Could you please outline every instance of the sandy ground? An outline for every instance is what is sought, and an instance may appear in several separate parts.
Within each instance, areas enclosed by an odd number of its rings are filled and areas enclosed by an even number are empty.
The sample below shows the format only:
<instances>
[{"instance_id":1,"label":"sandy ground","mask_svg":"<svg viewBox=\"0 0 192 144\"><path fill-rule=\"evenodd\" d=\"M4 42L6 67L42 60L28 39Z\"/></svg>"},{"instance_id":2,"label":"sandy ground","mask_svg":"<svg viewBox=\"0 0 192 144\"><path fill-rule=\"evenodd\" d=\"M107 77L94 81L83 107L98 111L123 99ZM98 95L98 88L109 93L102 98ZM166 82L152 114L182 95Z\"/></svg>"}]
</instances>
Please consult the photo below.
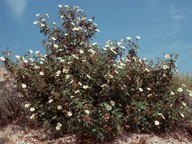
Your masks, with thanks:
<instances>
[{"instance_id":1,"label":"sandy ground","mask_svg":"<svg viewBox=\"0 0 192 144\"><path fill-rule=\"evenodd\" d=\"M67 135L61 138L53 139L49 139L43 130L44 129L34 129L24 128L20 126L14 124L10 124L9 126L3 127L0 128L0 144L70 144L87 143L91 144L96 142L90 141L79 142L76 135ZM127 133L117 138L110 142L106 142L103 144L192 144L192 135L184 131L178 130L176 131L178 132L173 132L170 134L162 134L158 136L153 134L145 134L131 133Z\"/></svg>"}]
</instances>

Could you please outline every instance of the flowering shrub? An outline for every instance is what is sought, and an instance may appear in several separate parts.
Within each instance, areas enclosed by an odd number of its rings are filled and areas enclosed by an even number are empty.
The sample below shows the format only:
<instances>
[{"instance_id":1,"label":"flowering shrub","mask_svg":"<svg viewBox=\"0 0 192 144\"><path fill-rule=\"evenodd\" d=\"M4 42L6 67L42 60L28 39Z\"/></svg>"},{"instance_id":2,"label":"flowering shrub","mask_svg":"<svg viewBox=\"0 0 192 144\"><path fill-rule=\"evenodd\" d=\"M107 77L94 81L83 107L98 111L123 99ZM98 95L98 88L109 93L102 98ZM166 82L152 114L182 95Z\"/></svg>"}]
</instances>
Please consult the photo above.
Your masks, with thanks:
<instances>
[{"instance_id":1,"label":"flowering shrub","mask_svg":"<svg viewBox=\"0 0 192 144\"><path fill-rule=\"evenodd\" d=\"M183 89L179 88L176 92L171 89L171 82L176 69L175 59L174 55L165 54L165 58L161 59L155 64L144 59L139 58L137 54L139 48L137 44L141 37L136 36L136 42L133 42L130 37L123 39L119 42L107 41L103 49L96 43L91 44L90 41L99 30L97 26L94 22L94 18L88 19L82 10L76 6L72 7L59 5L59 12L62 22L60 26L56 22L52 22L52 28L48 24L49 15L47 14L33 23L40 26L40 32L46 36L43 42L46 53L44 56L39 50L34 53L31 49L23 56L16 56L17 61L15 63L9 58L10 52L4 54L1 60L4 61L5 67L14 75L17 82L17 89L26 99L24 107L26 110L26 115L31 121L49 128L53 130L55 134L61 135L70 132L88 135L98 140L103 140L110 139L121 133L125 130L150 132L154 131L170 129L187 121L190 114L184 110L188 107L183 100ZM39 17L40 13L35 15Z\"/></svg>"}]
</instances>

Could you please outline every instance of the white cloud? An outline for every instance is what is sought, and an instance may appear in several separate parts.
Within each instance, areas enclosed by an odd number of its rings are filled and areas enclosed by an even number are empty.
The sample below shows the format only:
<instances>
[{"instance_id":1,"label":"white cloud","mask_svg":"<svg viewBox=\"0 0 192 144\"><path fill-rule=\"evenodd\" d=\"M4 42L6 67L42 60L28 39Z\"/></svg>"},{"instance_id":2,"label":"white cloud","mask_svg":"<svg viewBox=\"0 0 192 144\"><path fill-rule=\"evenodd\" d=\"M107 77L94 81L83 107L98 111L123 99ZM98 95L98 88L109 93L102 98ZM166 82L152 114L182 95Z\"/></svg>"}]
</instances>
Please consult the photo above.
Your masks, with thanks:
<instances>
[{"instance_id":1,"label":"white cloud","mask_svg":"<svg viewBox=\"0 0 192 144\"><path fill-rule=\"evenodd\" d=\"M171 19L173 20L172 23L172 27L171 25L172 33L171 31L170 36L174 36L179 34L183 29L182 30L184 23L185 25L185 21L188 17L186 13L184 13L183 9L179 9L179 8L173 5L172 5L169 10L170 16L171 14Z\"/></svg>"},{"instance_id":2,"label":"white cloud","mask_svg":"<svg viewBox=\"0 0 192 144\"><path fill-rule=\"evenodd\" d=\"M154 5L155 3L155 5L159 3L159 0L150 0L150 2L149 0L150 4Z\"/></svg>"},{"instance_id":3,"label":"white cloud","mask_svg":"<svg viewBox=\"0 0 192 144\"><path fill-rule=\"evenodd\" d=\"M176 8L175 6L171 6L170 9L170 13L173 19L173 20L178 21L180 21L186 18L187 16L183 14L180 10L181 9Z\"/></svg>"},{"instance_id":4,"label":"white cloud","mask_svg":"<svg viewBox=\"0 0 192 144\"><path fill-rule=\"evenodd\" d=\"M12 13L16 18L20 18L23 14L25 10L27 4L27 0L6 0L7 3L10 9L10 10Z\"/></svg>"}]
</instances>

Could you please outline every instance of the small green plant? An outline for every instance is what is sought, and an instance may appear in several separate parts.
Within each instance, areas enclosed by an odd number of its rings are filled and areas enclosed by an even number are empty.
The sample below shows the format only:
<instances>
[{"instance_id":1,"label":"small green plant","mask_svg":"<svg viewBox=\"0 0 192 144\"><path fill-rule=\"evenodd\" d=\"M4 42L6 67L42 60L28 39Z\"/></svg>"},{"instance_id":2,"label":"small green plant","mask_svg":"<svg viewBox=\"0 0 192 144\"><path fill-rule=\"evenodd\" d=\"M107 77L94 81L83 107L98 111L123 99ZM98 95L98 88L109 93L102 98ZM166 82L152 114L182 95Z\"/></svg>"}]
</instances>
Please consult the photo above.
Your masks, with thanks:
<instances>
[{"instance_id":1,"label":"small green plant","mask_svg":"<svg viewBox=\"0 0 192 144\"><path fill-rule=\"evenodd\" d=\"M138 57L137 53L139 48L137 44L141 37L137 36L134 43L129 36L119 42L107 41L103 49L96 43L90 44L92 39L99 30L94 22L94 18L88 19L82 10L76 6L72 7L59 5L59 12L62 22L60 25L52 21L52 27L48 25L48 13L33 23L40 25L40 32L46 36L43 42L45 49L45 56L39 50L34 53L31 49L23 56L16 56L17 61L13 62L10 57L10 52L5 52L1 59L4 63L7 70L13 74L17 82L17 90L27 99L24 106L26 117L35 123L53 130L56 135L61 135L67 133L74 133L91 136L93 139L102 141L113 138L126 130L147 132L168 130L180 125L189 120L189 112L184 110L191 108L184 102L183 88L172 89L172 82L176 69L175 62L177 58L173 55L165 54L165 58L158 60L157 64ZM191 95L190 90L187 94Z\"/></svg>"}]
</instances>

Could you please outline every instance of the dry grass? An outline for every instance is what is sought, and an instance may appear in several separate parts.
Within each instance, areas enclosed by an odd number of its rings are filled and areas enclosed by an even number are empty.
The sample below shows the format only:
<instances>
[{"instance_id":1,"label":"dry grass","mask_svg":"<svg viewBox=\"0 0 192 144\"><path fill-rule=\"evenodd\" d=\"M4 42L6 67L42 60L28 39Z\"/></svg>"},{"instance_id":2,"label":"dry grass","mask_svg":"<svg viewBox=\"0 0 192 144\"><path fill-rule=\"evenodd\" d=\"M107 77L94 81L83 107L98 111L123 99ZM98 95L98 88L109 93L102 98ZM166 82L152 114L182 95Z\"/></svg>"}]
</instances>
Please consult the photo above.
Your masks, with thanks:
<instances>
[{"instance_id":1,"label":"dry grass","mask_svg":"<svg viewBox=\"0 0 192 144\"><path fill-rule=\"evenodd\" d=\"M172 88L178 89L176 88L181 87L182 83L183 84L187 87L185 88L192 91L192 74L184 74L180 73L176 75L175 75L172 86L174 87ZM185 94L186 94L185 101L188 105L192 107L192 97L190 97L187 95L187 91Z\"/></svg>"},{"instance_id":2,"label":"dry grass","mask_svg":"<svg viewBox=\"0 0 192 144\"><path fill-rule=\"evenodd\" d=\"M0 78L3 77L3 76L5 72L5 68L4 70L3 66L0 65Z\"/></svg>"},{"instance_id":3,"label":"dry grass","mask_svg":"<svg viewBox=\"0 0 192 144\"><path fill-rule=\"evenodd\" d=\"M7 73L5 71L1 66L0 71L0 126L5 125L9 123L16 118L20 109L19 103L21 103L18 100L18 95L14 86L13 79L11 77L3 75Z\"/></svg>"}]
</instances>

